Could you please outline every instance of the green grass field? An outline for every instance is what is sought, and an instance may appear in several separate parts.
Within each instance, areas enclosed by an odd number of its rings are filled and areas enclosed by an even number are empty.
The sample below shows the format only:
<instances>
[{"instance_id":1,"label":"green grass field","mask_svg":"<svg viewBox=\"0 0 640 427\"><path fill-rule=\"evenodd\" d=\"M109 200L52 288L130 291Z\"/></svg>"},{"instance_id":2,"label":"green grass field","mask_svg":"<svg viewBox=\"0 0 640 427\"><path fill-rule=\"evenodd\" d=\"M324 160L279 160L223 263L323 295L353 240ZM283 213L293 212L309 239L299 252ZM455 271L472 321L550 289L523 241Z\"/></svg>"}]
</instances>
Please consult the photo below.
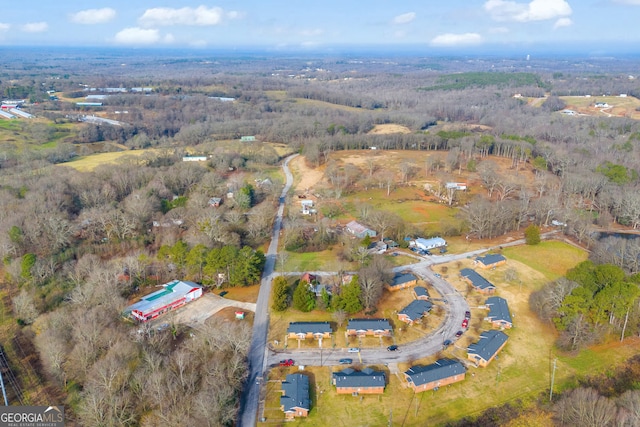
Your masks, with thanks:
<instances>
[{"instance_id":1,"label":"green grass field","mask_svg":"<svg viewBox=\"0 0 640 427\"><path fill-rule=\"evenodd\" d=\"M505 248L502 252L508 259L514 259L523 263L543 274L549 280L555 280L565 274L568 269L587 259L588 254L584 251L580 249L562 242L561 241L544 241L537 245L532 246L526 245Z\"/></svg>"}]
</instances>

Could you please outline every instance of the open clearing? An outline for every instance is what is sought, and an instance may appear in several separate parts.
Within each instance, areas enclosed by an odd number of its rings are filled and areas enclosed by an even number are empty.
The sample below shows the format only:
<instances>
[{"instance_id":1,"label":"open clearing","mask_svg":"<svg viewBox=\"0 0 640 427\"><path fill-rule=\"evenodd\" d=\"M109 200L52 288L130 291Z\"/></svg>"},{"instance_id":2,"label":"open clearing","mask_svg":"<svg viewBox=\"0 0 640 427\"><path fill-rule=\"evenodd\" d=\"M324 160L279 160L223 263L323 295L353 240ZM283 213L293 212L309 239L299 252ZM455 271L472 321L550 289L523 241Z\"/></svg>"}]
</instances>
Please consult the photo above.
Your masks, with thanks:
<instances>
[{"instance_id":1,"label":"open clearing","mask_svg":"<svg viewBox=\"0 0 640 427\"><path fill-rule=\"evenodd\" d=\"M411 130L405 126L401 125L393 124L379 124L374 126L372 130L367 133L372 134L392 134L399 133L406 134L411 133Z\"/></svg>"},{"instance_id":2,"label":"open clearing","mask_svg":"<svg viewBox=\"0 0 640 427\"><path fill-rule=\"evenodd\" d=\"M636 111L636 108L640 107L640 100L632 96L621 97L617 96L593 96L589 97L579 96L562 96L560 97L567 105L566 109L571 109L580 113L592 116L609 117L609 116L624 117L640 120L640 111ZM600 102L608 104L610 108L595 108L595 102Z\"/></svg>"}]
</instances>

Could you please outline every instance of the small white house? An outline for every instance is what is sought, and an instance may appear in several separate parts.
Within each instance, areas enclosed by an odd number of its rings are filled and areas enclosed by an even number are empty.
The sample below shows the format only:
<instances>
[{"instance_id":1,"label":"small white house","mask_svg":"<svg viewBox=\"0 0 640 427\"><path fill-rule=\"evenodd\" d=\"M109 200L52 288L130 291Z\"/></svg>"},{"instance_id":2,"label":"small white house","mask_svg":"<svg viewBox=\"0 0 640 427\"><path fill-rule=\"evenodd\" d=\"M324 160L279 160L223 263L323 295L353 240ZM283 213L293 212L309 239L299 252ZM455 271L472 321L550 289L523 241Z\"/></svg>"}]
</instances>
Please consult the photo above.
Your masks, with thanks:
<instances>
[{"instance_id":1,"label":"small white house","mask_svg":"<svg viewBox=\"0 0 640 427\"><path fill-rule=\"evenodd\" d=\"M198 162L199 161L206 161L208 160L207 156L184 156L182 159L183 162L192 161Z\"/></svg>"},{"instance_id":2,"label":"small white house","mask_svg":"<svg viewBox=\"0 0 640 427\"><path fill-rule=\"evenodd\" d=\"M446 246L446 241L439 237L429 239L419 238L414 241L415 245L418 249L425 250L429 250Z\"/></svg>"},{"instance_id":3,"label":"small white house","mask_svg":"<svg viewBox=\"0 0 640 427\"><path fill-rule=\"evenodd\" d=\"M448 182L447 184L446 182L446 189L451 189L460 190L464 191L467 190L467 184L465 183L452 182Z\"/></svg>"}]
</instances>

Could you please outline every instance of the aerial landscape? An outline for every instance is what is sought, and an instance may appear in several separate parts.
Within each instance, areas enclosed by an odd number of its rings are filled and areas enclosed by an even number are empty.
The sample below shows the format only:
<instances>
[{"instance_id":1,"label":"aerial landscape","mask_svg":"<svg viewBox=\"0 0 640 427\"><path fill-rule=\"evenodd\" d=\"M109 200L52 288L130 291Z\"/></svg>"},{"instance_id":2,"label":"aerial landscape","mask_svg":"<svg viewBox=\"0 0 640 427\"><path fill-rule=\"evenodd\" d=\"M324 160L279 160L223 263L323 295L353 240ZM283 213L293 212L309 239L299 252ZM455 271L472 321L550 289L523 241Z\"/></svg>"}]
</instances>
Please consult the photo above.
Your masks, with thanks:
<instances>
[{"instance_id":1,"label":"aerial landscape","mask_svg":"<svg viewBox=\"0 0 640 427\"><path fill-rule=\"evenodd\" d=\"M565 0L473 1L460 5L374 2L368 7L334 3L307 6L246 2L192 3L170 8L145 0L133 6L117 0L92 9L39 1L40 8L9 7L0 17L0 253L3 263L0 278L0 426L153 426L640 426L640 61L634 19L640 9L636 0L606 0L585 4Z\"/></svg>"}]
</instances>

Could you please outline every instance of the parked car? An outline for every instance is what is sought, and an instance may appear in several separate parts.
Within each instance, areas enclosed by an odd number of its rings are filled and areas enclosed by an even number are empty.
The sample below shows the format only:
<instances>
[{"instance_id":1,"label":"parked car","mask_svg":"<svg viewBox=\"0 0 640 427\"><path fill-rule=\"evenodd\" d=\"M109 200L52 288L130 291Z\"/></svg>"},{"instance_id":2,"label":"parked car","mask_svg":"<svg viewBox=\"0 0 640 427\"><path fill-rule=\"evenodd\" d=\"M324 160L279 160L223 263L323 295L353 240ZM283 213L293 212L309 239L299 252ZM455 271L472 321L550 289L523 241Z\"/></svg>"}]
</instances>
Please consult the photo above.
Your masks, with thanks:
<instances>
[{"instance_id":1,"label":"parked car","mask_svg":"<svg viewBox=\"0 0 640 427\"><path fill-rule=\"evenodd\" d=\"M463 333L462 329L461 331L460 329L459 331L457 331L455 335L456 337L460 337Z\"/></svg>"},{"instance_id":2,"label":"parked car","mask_svg":"<svg viewBox=\"0 0 640 427\"><path fill-rule=\"evenodd\" d=\"M462 327L464 328L468 328L469 320L470 319L465 318L462 323Z\"/></svg>"},{"instance_id":3,"label":"parked car","mask_svg":"<svg viewBox=\"0 0 640 427\"><path fill-rule=\"evenodd\" d=\"M349 348L348 351L350 353L359 353L360 351L360 349L358 348Z\"/></svg>"},{"instance_id":4,"label":"parked car","mask_svg":"<svg viewBox=\"0 0 640 427\"><path fill-rule=\"evenodd\" d=\"M295 365L294 364L294 360L292 359L285 359L287 360L282 360L279 362L279 366L283 367L287 367Z\"/></svg>"},{"instance_id":5,"label":"parked car","mask_svg":"<svg viewBox=\"0 0 640 427\"><path fill-rule=\"evenodd\" d=\"M448 339L443 342L443 347L445 347L445 348L451 345L452 343L452 341Z\"/></svg>"},{"instance_id":6,"label":"parked car","mask_svg":"<svg viewBox=\"0 0 640 427\"><path fill-rule=\"evenodd\" d=\"M429 255L430 257L431 253L431 252L427 250L425 250L424 253L425 255Z\"/></svg>"},{"instance_id":7,"label":"parked car","mask_svg":"<svg viewBox=\"0 0 640 427\"><path fill-rule=\"evenodd\" d=\"M436 276L434 277L441 278L441 275L438 273L433 274Z\"/></svg>"},{"instance_id":8,"label":"parked car","mask_svg":"<svg viewBox=\"0 0 640 427\"><path fill-rule=\"evenodd\" d=\"M440 248L440 253L442 254L447 253L447 249L446 248L442 248L441 250Z\"/></svg>"},{"instance_id":9,"label":"parked car","mask_svg":"<svg viewBox=\"0 0 640 427\"><path fill-rule=\"evenodd\" d=\"M396 351L398 350L398 346L394 344L395 345L391 345L387 347L387 350L390 351Z\"/></svg>"},{"instance_id":10,"label":"parked car","mask_svg":"<svg viewBox=\"0 0 640 427\"><path fill-rule=\"evenodd\" d=\"M341 364L350 364L352 363L352 359L348 358L342 358L344 359L340 359L339 362Z\"/></svg>"},{"instance_id":11,"label":"parked car","mask_svg":"<svg viewBox=\"0 0 640 427\"><path fill-rule=\"evenodd\" d=\"M470 319L471 317L471 313L470 311L466 311L465 313L465 317L466 319Z\"/></svg>"}]
</instances>

